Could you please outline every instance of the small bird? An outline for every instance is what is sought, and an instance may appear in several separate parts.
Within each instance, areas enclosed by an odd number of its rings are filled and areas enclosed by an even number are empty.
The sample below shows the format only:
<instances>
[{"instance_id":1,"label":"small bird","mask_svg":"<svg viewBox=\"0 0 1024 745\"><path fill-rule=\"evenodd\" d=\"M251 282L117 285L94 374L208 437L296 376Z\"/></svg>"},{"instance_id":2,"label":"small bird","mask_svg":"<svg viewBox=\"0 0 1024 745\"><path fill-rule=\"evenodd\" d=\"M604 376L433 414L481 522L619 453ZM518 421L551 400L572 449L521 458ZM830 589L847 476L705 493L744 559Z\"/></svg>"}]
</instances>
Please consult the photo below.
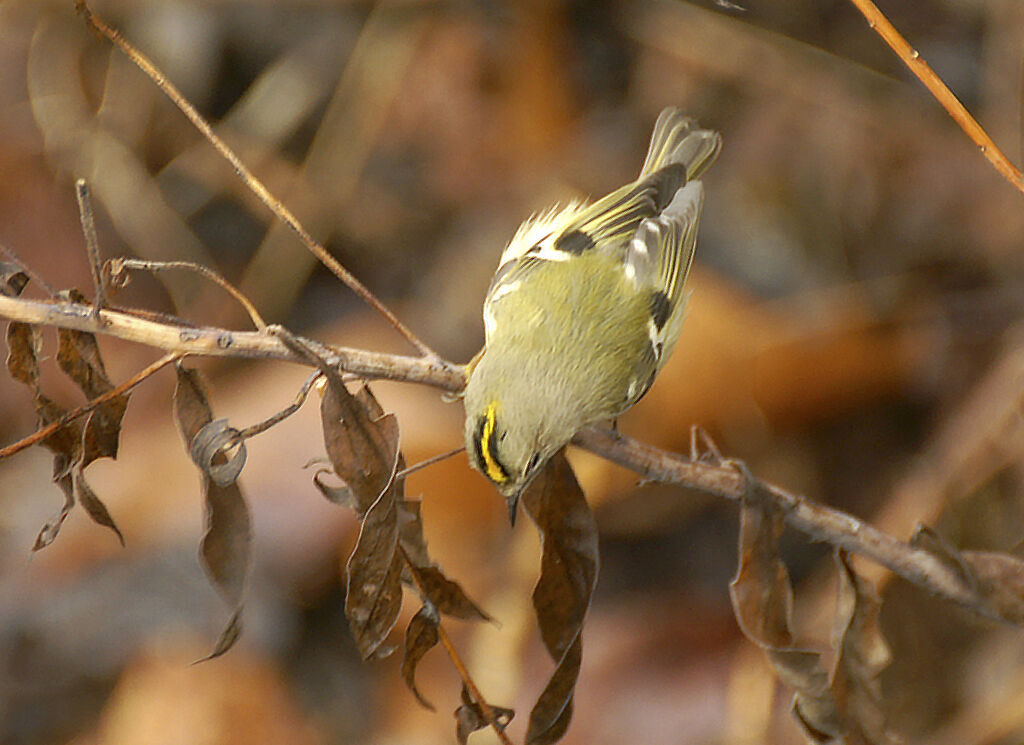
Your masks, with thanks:
<instances>
[{"instance_id":1,"label":"small bird","mask_svg":"<svg viewBox=\"0 0 1024 745\"><path fill-rule=\"evenodd\" d=\"M483 304L486 346L467 367L469 375L464 394L466 449L473 466L489 479L505 498L513 525L519 497L547 461L587 424L613 419L639 401L671 354L680 332L686 300L683 288L693 258L704 189L697 177L716 159L721 147L721 134L700 127L675 108L667 108L659 115L639 178L591 204L575 202L532 217L522 224L504 251Z\"/></svg>"}]
</instances>

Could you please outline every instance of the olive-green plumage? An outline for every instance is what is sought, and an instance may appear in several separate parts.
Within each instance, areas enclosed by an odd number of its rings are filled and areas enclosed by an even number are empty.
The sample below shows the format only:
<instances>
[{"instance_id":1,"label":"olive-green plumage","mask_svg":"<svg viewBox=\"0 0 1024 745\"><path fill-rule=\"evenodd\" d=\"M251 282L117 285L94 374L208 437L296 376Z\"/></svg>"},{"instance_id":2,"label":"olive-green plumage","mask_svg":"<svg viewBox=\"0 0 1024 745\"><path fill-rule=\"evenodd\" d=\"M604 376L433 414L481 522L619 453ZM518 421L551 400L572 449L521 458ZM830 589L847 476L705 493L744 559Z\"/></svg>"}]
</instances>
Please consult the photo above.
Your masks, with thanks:
<instances>
[{"instance_id":1,"label":"olive-green plumage","mask_svg":"<svg viewBox=\"0 0 1024 745\"><path fill-rule=\"evenodd\" d=\"M527 221L506 248L484 304L486 346L471 372L465 393L467 450L474 466L488 477L507 498L513 518L517 497L544 463L583 426L618 415L641 398L668 357L678 337L685 306L683 287L693 254L704 190L695 179L716 158L722 141L717 133L702 129L672 108L659 116L640 178L590 205L573 204Z\"/></svg>"}]
</instances>

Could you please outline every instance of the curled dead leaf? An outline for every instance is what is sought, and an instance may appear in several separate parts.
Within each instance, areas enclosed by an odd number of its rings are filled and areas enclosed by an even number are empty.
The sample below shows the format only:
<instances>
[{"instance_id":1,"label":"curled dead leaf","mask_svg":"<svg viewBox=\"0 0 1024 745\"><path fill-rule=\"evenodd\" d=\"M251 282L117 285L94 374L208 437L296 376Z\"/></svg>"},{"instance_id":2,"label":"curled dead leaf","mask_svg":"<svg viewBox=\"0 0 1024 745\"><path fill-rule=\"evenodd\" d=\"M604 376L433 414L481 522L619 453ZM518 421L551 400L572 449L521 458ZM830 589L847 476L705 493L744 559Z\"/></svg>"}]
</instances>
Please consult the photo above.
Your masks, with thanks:
<instances>
[{"instance_id":1,"label":"curled dead leaf","mask_svg":"<svg viewBox=\"0 0 1024 745\"><path fill-rule=\"evenodd\" d=\"M401 672L403 679L420 704L433 712L436 708L421 694L415 683L415 674L417 666L422 659L439 641L439 631L440 617L436 609L429 603L421 607L410 621L406 629L404 652L401 668Z\"/></svg>"},{"instance_id":2,"label":"curled dead leaf","mask_svg":"<svg viewBox=\"0 0 1024 745\"><path fill-rule=\"evenodd\" d=\"M29 281L29 277L18 265L11 262L0 262L0 293L8 297L18 297L27 285Z\"/></svg>"},{"instance_id":3,"label":"curled dead leaf","mask_svg":"<svg viewBox=\"0 0 1024 745\"><path fill-rule=\"evenodd\" d=\"M460 745L466 745L469 735L478 730L487 727L489 723L478 703L473 700L467 688L463 685L461 693L462 704L454 711L457 725L457 738ZM504 730L514 717L514 710L507 708L491 705L498 728Z\"/></svg>"},{"instance_id":4,"label":"curled dead leaf","mask_svg":"<svg viewBox=\"0 0 1024 745\"><path fill-rule=\"evenodd\" d=\"M189 453L194 463L218 485L223 486L233 483L238 479L245 465L247 454L245 443L241 438L238 430L230 426L227 419L216 419L202 426L193 438L189 447Z\"/></svg>"},{"instance_id":5,"label":"curled dead leaf","mask_svg":"<svg viewBox=\"0 0 1024 745\"><path fill-rule=\"evenodd\" d=\"M206 529L200 545L200 557L203 567L214 586L231 610L231 616L207 659L218 656L229 650L241 634L241 615L245 598L247 580L251 564L252 526L248 505L236 480L221 484L214 481L206 470L200 468L203 494ZM175 420L185 442L186 449L192 452L194 440L213 419L208 397L196 371L186 368L180 363L176 366L177 382L173 397Z\"/></svg>"}]
</instances>

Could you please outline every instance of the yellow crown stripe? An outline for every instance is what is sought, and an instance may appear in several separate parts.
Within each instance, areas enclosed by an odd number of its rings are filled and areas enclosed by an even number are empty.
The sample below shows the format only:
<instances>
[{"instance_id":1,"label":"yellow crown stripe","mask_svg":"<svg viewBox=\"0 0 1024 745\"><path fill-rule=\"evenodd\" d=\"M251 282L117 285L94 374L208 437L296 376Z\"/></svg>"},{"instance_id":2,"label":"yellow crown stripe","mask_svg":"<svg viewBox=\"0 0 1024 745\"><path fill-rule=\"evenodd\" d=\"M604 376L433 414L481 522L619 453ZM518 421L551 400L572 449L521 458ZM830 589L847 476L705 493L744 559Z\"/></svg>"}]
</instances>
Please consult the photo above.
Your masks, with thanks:
<instances>
[{"instance_id":1,"label":"yellow crown stripe","mask_svg":"<svg viewBox=\"0 0 1024 745\"><path fill-rule=\"evenodd\" d=\"M490 403L485 412L485 419L481 435L482 445L480 449L482 455L487 476L495 483L505 483L509 478L505 469L496 458L497 444L494 439L496 432L496 411L497 407L495 403Z\"/></svg>"}]
</instances>

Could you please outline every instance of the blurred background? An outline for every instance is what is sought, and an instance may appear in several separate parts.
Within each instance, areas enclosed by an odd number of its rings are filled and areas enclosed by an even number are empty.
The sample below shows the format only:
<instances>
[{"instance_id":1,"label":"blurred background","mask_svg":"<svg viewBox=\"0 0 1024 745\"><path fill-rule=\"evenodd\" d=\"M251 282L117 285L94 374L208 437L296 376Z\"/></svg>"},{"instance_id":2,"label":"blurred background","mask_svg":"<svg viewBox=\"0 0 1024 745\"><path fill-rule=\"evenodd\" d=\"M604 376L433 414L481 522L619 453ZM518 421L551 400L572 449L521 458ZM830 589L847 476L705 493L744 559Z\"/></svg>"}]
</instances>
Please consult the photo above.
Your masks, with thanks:
<instances>
[{"instance_id":1,"label":"blurred background","mask_svg":"<svg viewBox=\"0 0 1024 745\"><path fill-rule=\"evenodd\" d=\"M695 423L762 477L863 518L905 540L920 521L963 548L1011 551L1022 536L1024 203L844 0L743 0L739 3L609 0L318 2L296 0L161 2L95 0L94 9L155 61L306 227L439 352L462 363L483 343L480 305L499 253L522 219L560 200L605 193L636 176L658 111L678 105L725 136L721 158L705 177L707 196L687 322L673 361L641 404L619 422L625 433L685 453ZM135 392L124 422L120 457L89 467L90 482L126 535L127 548L76 510L53 545L32 556L34 536L61 503L47 452L30 450L0 464L0 743L13 745L453 743L459 682L442 651L432 651L418 670L419 687L440 713L420 708L400 680L399 655L366 665L359 660L343 617L343 566L359 528L352 515L320 497L303 465L324 453L315 404L252 442L242 484L255 516L255 559L242 640L227 656L200 665L228 615L195 559L203 527L199 481L170 420L171 373L165 371ZM77 176L91 183L103 254L202 262L240 286L269 319L332 343L405 353L398 336L316 263L246 190L214 150L131 63L89 33L68 0L0 1L0 241L57 288L91 287L72 186ZM601 528L602 576L586 628L584 661L568 743L799 743L786 691L734 623L726 587L736 565L736 507L701 494L636 483L636 477L582 453L570 454ZM886 716L906 742L1001 745L1024 741L1024 634L968 615L861 561L884 601L881 623L895 658L882 677ZM502 502L460 455L413 477L433 555L501 625L448 624L486 696L520 712L510 731L516 742L551 668L534 629L529 595L537 574L538 541L527 520L510 532ZM1024 6L1018 0L890 0L881 7L1015 161L1020 163ZM194 361L209 379L214 413L244 427L289 404L308 373L285 363ZM414 385L380 384L374 390L400 420L406 459L413 462L461 444L461 407ZM784 548L796 589L796 624L802 644L828 650L836 580L828 548L787 533ZM114 303L178 314L195 322L246 328L245 318L225 294L187 275L137 276ZM29 393L6 376L0 383L0 442L16 442L36 427ZM158 356L156 350L100 339L110 377L118 383ZM68 406L82 401L52 369L45 383Z\"/></svg>"}]
</instances>

